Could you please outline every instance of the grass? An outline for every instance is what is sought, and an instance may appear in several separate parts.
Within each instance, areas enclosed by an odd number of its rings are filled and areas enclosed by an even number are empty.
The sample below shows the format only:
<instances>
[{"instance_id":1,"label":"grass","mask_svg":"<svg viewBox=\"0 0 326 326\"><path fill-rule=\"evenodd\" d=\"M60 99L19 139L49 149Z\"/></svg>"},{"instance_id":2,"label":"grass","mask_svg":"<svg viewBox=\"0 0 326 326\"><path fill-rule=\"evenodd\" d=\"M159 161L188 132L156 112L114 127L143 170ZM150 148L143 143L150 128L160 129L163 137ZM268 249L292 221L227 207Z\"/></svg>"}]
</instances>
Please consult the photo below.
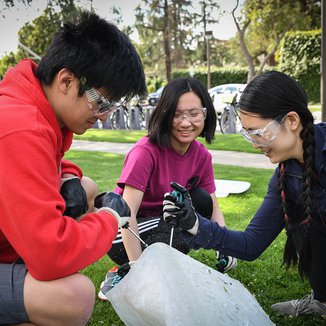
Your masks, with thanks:
<instances>
[{"instance_id":1,"label":"grass","mask_svg":"<svg viewBox=\"0 0 326 326\"><path fill-rule=\"evenodd\" d=\"M282 255L286 236L282 232L264 253L259 258L252 262L238 261L238 267L230 272L230 276L240 281L252 293L275 324L280 325L296 325L300 326L321 325L326 325L326 320L319 317L308 316L295 318L280 316L271 311L270 307L272 303L301 297L310 291L309 283L300 280L296 270L285 271L281 266ZM244 230L261 203L266 192L268 181L272 174L273 170L247 168L222 165L214 165L215 177L221 179L239 180L251 182L251 187L246 193L239 195L231 195L225 198L220 198L219 202L229 228L236 230ZM65 157L81 166L85 174L91 177L98 183L100 191L111 190L115 187L115 183L120 174L124 157L123 155L95 152L69 151ZM97 300L92 318L87 326L104 325L113 325L118 326L123 324L109 303ZM90 277L98 290L108 268L113 266L113 262L106 256L82 271ZM190 256L214 268L215 264L215 252L211 250L202 250L196 251L191 251Z\"/></svg>"},{"instance_id":2,"label":"grass","mask_svg":"<svg viewBox=\"0 0 326 326\"><path fill-rule=\"evenodd\" d=\"M309 104L308 106L310 111L312 112L316 112L321 111L321 104L317 103L319 104Z\"/></svg>"},{"instance_id":3,"label":"grass","mask_svg":"<svg viewBox=\"0 0 326 326\"><path fill-rule=\"evenodd\" d=\"M139 131L118 130L98 129L93 129L89 129L85 134L81 135L74 135L74 139L79 140L102 141L110 142L127 143L134 143L147 134L145 130ZM237 134L216 134L215 139L212 144L207 144L203 138L196 138L201 142L210 150L219 150L234 151L254 153L260 153L260 151L253 148L251 144L244 139L241 135Z\"/></svg>"}]
</instances>

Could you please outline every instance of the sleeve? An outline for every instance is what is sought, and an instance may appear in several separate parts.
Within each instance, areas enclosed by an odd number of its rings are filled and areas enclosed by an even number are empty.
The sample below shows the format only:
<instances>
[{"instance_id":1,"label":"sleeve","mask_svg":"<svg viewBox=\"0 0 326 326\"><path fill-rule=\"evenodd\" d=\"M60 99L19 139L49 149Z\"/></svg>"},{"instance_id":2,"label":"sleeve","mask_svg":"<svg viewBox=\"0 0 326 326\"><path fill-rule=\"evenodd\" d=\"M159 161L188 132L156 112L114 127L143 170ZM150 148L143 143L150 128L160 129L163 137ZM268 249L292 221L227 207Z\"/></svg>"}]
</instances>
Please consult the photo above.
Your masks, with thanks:
<instances>
[{"instance_id":1,"label":"sleeve","mask_svg":"<svg viewBox=\"0 0 326 326\"><path fill-rule=\"evenodd\" d=\"M267 194L262 204L245 230L246 231L236 231L230 230L225 227L221 227L216 223L199 216L199 225L198 232L195 236L191 236L188 232L181 232L186 243L191 247L197 249L201 247L207 249L213 249L221 251L223 254L230 255L243 260L253 260L260 256L278 235L284 227L284 223L281 211L279 195L277 191L277 180L275 173L270 180Z\"/></svg>"},{"instance_id":2,"label":"sleeve","mask_svg":"<svg viewBox=\"0 0 326 326\"><path fill-rule=\"evenodd\" d=\"M152 153L150 153L148 149L141 146L136 146L127 154L122 171L121 175L117 183L118 186L123 189L126 184L135 188L145 193L149 180L151 176L154 164Z\"/></svg>"},{"instance_id":3,"label":"sleeve","mask_svg":"<svg viewBox=\"0 0 326 326\"><path fill-rule=\"evenodd\" d=\"M75 164L67 160L63 159L61 163L61 175L66 174L72 174L81 178L83 177L83 173L81 169Z\"/></svg>"},{"instance_id":4,"label":"sleeve","mask_svg":"<svg viewBox=\"0 0 326 326\"><path fill-rule=\"evenodd\" d=\"M77 272L104 256L110 248L116 236L118 228L117 221L110 213L104 212L88 214L79 222L63 215L65 204L59 192L60 181L55 146L51 140L40 132L21 132L1 138L0 151L1 159L0 180L1 184L0 195L1 208L0 225L1 231L10 244L24 261L30 274L38 280L50 280L60 278Z\"/></svg>"}]
</instances>

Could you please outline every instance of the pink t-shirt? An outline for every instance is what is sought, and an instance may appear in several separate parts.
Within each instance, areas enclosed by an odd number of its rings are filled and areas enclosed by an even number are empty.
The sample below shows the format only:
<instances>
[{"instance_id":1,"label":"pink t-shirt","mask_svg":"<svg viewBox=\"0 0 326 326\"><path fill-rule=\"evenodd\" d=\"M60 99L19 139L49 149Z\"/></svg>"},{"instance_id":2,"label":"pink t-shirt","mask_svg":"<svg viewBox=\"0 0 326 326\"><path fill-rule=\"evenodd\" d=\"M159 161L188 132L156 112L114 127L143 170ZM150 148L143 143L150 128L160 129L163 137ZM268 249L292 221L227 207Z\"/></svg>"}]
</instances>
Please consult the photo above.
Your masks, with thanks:
<instances>
[{"instance_id":1,"label":"pink t-shirt","mask_svg":"<svg viewBox=\"0 0 326 326\"><path fill-rule=\"evenodd\" d=\"M186 153L182 155L178 153L172 148L163 149L149 141L148 137L144 137L135 144L128 153L125 159L122 172L117 184L116 192L122 195L124 186L129 185L145 193L137 216L158 216L162 215L162 204L165 193L173 190L170 185L170 182L175 181L183 186L187 186L188 179L198 176L198 180L197 187L203 188L210 194L215 192L214 174L212 163L212 157L204 145L197 141L193 141Z\"/></svg>"}]
</instances>

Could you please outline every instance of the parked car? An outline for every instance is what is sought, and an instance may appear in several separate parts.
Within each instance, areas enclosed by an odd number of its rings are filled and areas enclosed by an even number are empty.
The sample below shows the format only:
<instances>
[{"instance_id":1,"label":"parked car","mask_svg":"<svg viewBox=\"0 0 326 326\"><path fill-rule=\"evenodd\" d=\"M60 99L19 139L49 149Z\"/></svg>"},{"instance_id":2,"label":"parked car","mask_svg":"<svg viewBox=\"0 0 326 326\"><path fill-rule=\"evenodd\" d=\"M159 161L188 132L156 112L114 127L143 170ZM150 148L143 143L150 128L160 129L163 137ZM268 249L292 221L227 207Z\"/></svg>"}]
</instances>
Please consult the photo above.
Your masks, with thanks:
<instances>
[{"instance_id":1,"label":"parked car","mask_svg":"<svg viewBox=\"0 0 326 326\"><path fill-rule=\"evenodd\" d=\"M148 101L149 105L154 106L156 106L159 100L161 95L164 88L164 86L163 86L159 88L156 92L152 93L151 92L148 96Z\"/></svg>"},{"instance_id":2,"label":"parked car","mask_svg":"<svg viewBox=\"0 0 326 326\"><path fill-rule=\"evenodd\" d=\"M238 96L239 96L246 86L246 84L223 84L209 89L208 91L212 99L215 110L217 115L219 116L222 114L227 103L232 100L233 96L237 95Z\"/></svg>"}]
</instances>

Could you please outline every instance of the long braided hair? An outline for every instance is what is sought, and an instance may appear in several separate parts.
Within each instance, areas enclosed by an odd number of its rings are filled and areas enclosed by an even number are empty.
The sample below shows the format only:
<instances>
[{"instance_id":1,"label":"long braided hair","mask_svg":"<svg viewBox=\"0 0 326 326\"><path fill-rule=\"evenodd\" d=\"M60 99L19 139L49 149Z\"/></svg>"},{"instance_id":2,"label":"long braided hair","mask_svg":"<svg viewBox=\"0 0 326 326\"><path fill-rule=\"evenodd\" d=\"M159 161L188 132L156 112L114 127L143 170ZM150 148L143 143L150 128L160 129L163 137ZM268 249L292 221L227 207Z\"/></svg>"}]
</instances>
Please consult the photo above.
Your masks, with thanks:
<instances>
[{"instance_id":1,"label":"long braided hair","mask_svg":"<svg viewBox=\"0 0 326 326\"><path fill-rule=\"evenodd\" d=\"M312 209L312 187L316 180L316 173L314 165L314 149L315 145L314 136L313 117L307 106L308 100L305 90L299 83L289 76L280 72L272 71L263 74L257 77L248 84L241 97L239 103L239 107L244 111L256 113L263 118L269 118L274 119L281 114L285 114L291 111L295 111L299 115L301 122L303 128L300 133L300 137L303 145L303 183L302 192L296 204L301 204L300 210L301 214L294 216L289 216L288 211L286 181L286 161L279 163L279 177L278 177L280 196L280 201L287 235L287 239L284 251L283 262L287 268L298 264L298 268L301 279L308 275L311 257L310 244L310 229L313 222Z\"/></svg>"}]
</instances>

